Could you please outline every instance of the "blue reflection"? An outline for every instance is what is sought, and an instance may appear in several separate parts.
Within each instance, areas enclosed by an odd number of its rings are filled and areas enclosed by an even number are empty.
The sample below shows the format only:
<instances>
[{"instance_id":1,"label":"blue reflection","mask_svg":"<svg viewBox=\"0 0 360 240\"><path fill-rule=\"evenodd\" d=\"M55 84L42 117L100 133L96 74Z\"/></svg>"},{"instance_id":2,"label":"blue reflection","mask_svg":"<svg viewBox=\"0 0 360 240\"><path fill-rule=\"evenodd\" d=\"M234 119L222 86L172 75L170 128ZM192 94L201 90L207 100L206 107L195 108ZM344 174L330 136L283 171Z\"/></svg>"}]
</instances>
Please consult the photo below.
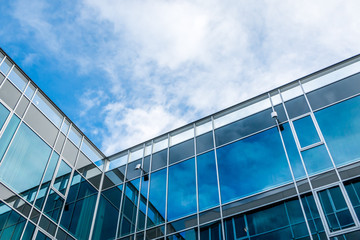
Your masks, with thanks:
<instances>
[{"instance_id":1,"label":"blue reflection","mask_svg":"<svg viewBox=\"0 0 360 240\"><path fill-rule=\"evenodd\" d=\"M19 125L20 119L14 114L11 119L4 132L0 139L0 163L6 150L13 136L18 125Z\"/></svg>"},{"instance_id":2,"label":"blue reflection","mask_svg":"<svg viewBox=\"0 0 360 240\"><path fill-rule=\"evenodd\" d=\"M302 148L321 141L320 140L320 139L317 132L313 122L310 116L306 116L293 122L294 127L301 146Z\"/></svg>"},{"instance_id":3,"label":"blue reflection","mask_svg":"<svg viewBox=\"0 0 360 240\"><path fill-rule=\"evenodd\" d=\"M288 123L286 123L282 125L284 129L281 132L284 142L289 159L292 169L295 178L298 179L306 176L301 160L300 155L298 150L292 133L290 127Z\"/></svg>"},{"instance_id":4,"label":"blue reflection","mask_svg":"<svg viewBox=\"0 0 360 240\"><path fill-rule=\"evenodd\" d=\"M217 182L216 168L215 157L214 151L212 151L207 153L197 156L197 161L198 183L199 205L200 211L219 205L219 196Z\"/></svg>"},{"instance_id":5,"label":"blue reflection","mask_svg":"<svg viewBox=\"0 0 360 240\"><path fill-rule=\"evenodd\" d=\"M5 122L10 112L7 108L4 107L3 104L0 103L0 131Z\"/></svg>"},{"instance_id":6,"label":"blue reflection","mask_svg":"<svg viewBox=\"0 0 360 240\"><path fill-rule=\"evenodd\" d=\"M321 110L315 113L316 118L336 166L340 166L347 163L355 161L360 159L360 96L359 96Z\"/></svg>"},{"instance_id":7,"label":"blue reflection","mask_svg":"<svg viewBox=\"0 0 360 240\"><path fill-rule=\"evenodd\" d=\"M164 222L165 215L166 181L166 170L168 169L162 169L162 170L155 172L151 173L150 180L149 197L148 212L148 216L147 227L157 225Z\"/></svg>"},{"instance_id":8,"label":"blue reflection","mask_svg":"<svg viewBox=\"0 0 360 240\"><path fill-rule=\"evenodd\" d=\"M265 190L291 181L292 179L278 130L275 127L265 131L220 148L217 151L219 173L221 194L223 203Z\"/></svg>"},{"instance_id":9,"label":"blue reflection","mask_svg":"<svg viewBox=\"0 0 360 240\"><path fill-rule=\"evenodd\" d=\"M188 215L196 212L197 208L196 203L196 189L195 166L195 162L194 157L190 159L169 167L169 178L168 201L168 221L171 221L180 217Z\"/></svg>"},{"instance_id":10,"label":"blue reflection","mask_svg":"<svg viewBox=\"0 0 360 240\"><path fill-rule=\"evenodd\" d=\"M14 189L17 193L21 194L28 191L33 188L37 190L37 188L40 182L48 160L51 152L51 148L32 131L29 127L24 124L22 124L19 129L0 167L0 179Z\"/></svg>"},{"instance_id":11,"label":"blue reflection","mask_svg":"<svg viewBox=\"0 0 360 240\"><path fill-rule=\"evenodd\" d=\"M330 157L329 156L324 145L321 145L314 148L312 148L302 152L303 159L307 170L309 175L313 175L313 174L328 170L332 168L333 168Z\"/></svg>"},{"instance_id":12,"label":"blue reflection","mask_svg":"<svg viewBox=\"0 0 360 240\"><path fill-rule=\"evenodd\" d=\"M20 239L20 237L24 228L26 221L26 219L6 205L1 201L0 202L0 239Z\"/></svg>"}]
</instances>

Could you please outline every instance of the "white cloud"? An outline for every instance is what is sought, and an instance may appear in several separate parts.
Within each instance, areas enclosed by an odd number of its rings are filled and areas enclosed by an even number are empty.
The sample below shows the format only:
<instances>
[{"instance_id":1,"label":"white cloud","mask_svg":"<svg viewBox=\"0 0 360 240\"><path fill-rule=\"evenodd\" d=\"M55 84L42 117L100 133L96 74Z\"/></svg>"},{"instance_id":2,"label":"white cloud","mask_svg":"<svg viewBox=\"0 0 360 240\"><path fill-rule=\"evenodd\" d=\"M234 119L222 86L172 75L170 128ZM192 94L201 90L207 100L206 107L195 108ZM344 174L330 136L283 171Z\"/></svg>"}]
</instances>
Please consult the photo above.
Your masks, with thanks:
<instances>
[{"instance_id":1,"label":"white cloud","mask_svg":"<svg viewBox=\"0 0 360 240\"><path fill-rule=\"evenodd\" d=\"M46 13L47 4L39 0L31 4L29 8L17 8L15 14L25 26L34 31L38 39L44 42L47 49L57 53L60 47L63 60L77 63L82 74L89 74L93 71L105 73L103 79L96 79L103 82L104 92L93 90L86 91L82 97L82 117L96 109L103 124L103 130L96 129L93 133L102 134L103 141L102 148L106 153L113 153L172 129L180 125L234 104L356 54L360 51L360 37L358 12L360 1L321 1L274 1L196 0L191 1L145 0L122 1L110 0L84 0L72 9L71 17L59 24Z\"/></svg>"}]
</instances>

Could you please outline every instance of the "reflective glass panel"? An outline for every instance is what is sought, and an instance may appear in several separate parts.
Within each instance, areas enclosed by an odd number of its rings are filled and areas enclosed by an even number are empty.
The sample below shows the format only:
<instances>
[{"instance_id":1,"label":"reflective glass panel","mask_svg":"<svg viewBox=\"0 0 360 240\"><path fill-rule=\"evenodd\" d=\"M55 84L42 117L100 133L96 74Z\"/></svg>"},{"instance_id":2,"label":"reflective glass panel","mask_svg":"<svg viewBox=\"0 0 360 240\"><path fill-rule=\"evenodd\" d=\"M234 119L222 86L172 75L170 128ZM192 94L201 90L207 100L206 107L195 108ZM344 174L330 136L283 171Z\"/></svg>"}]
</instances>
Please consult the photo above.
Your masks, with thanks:
<instances>
[{"instance_id":1,"label":"reflective glass panel","mask_svg":"<svg viewBox=\"0 0 360 240\"><path fill-rule=\"evenodd\" d=\"M214 148L213 135L213 133L211 132L207 132L209 133L206 133L197 137L196 138L196 150L197 154L198 154L211 149Z\"/></svg>"},{"instance_id":2,"label":"reflective glass panel","mask_svg":"<svg viewBox=\"0 0 360 240\"><path fill-rule=\"evenodd\" d=\"M360 149L359 145L360 139L360 97L356 97L321 110L315 113L316 118L330 152L336 165L340 166L347 163L355 161L360 159Z\"/></svg>"},{"instance_id":3,"label":"reflective glass panel","mask_svg":"<svg viewBox=\"0 0 360 240\"><path fill-rule=\"evenodd\" d=\"M46 204L45 203L44 213L57 223L59 219L62 208L64 203L64 199L52 190L51 190L48 196Z\"/></svg>"},{"instance_id":4,"label":"reflective glass panel","mask_svg":"<svg viewBox=\"0 0 360 240\"><path fill-rule=\"evenodd\" d=\"M32 238L34 233L35 227L31 222L28 222L26 228L24 232L24 234L22 238L22 240L32 240Z\"/></svg>"},{"instance_id":5,"label":"reflective glass panel","mask_svg":"<svg viewBox=\"0 0 360 240\"><path fill-rule=\"evenodd\" d=\"M119 187L114 187L103 192L102 193L100 199L99 206L97 211L96 220L93 233L93 239L100 240L109 240L115 238L117 223L119 214L119 210L122 190L121 186L117 186Z\"/></svg>"},{"instance_id":6,"label":"reflective glass panel","mask_svg":"<svg viewBox=\"0 0 360 240\"><path fill-rule=\"evenodd\" d=\"M355 179L345 184L345 187L352 204L357 215L359 219L360 217L360 183L359 179Z\"/></svg>"},{"instance_id":7,"label":"reflective glass panel","mask_svg":"<svg viewBox=\"0 0 360 240\"><path fill-rule=\"evenodd\" d=\"M128 164L127 170L127 174L126 176L127 180L131 180L132 179L140 176L142 172L142 159L138 159ZM136 168L139 163L141 167L141 169L138 169Z\"/></svg>"},{"instance_id":8,"label":"reflective glass panel","mask_svg":"<svg viewBox=\"0 0 360 240\"><path fill-rule=\"evenodd\" d=\"M298 179L306 176L304 168L302 164L299 152L296 145L295 140L291 131L290 127L288 123L286 123L282 125L283 129L281 132L284 142L289 159L292 169L295 178Z\"/></svg>"},{"instance_id":9,"label":"reflective glass panel","mask_svg":"<svg viewBox=\"0 0 360 240\"><path fill-rule=\"evenodd\" d=\"M0 129L1 131L2 127L4 124L10 112L7 108L3 106L4 105L0 103Z\"/></svg>"},{"instance_id":10,"label":"reflective glass panel","mask_svg":"<svg viewBox=\"0 0 360 240\"><path fill-rule=\"evenodd\" d=\"M307 170L309 175L310 175L324 171L333 168L330 157L329 156L324 145L320 145L320 146L315 147L302 152L303 159Z\"/></svg>"},{"instance_id":11,"label":"reflective glass panel","mask_svg":"<svg viewBox=\"0 0 360 240\"><path fill-rule=\"evenodd\" d=\"M305 97L302 94L301 96L297 97L286 102L285 101L285 106L290 119L301 115L309 112L310 110L306 101Z\"/></svg>"},{"instance_id":12,"label":"reflective glass panel","mask_svg":"<svg viewBox=\"0 0 360 240\"><path fill-rule=\"evenodd\" d=\"M25 226L26 220L26 219L6 205L1 201L0 202L0 239L10 239L8 240L13 239L13 240L20 239L20 237Z\"/></svg>"},{"instance_id":13,"label":"reflective glass panel","mask_svg":"<svg viewBox=\"0 0 360 240\"><path fill-rule=\"evenodd\" d=\"M213 207L219 204L219 196L217 182L216 166L215 159L215 155L213 151L197 156L197 161L198 183L199 205L200 211Z\"/></svg>"},{"instance_id":14,"label":"reflective glass panel","mask_svg":"<svg viewBox=\"0 0 360 240\"><path fill-rule=\"evenodd\" d=\"M159 152L153 154L152 157L152 163L151 170L153 171L158 169L167 165L167 149L166 149Z\"/></svg>"},{"instance_id":15,"label":"reflective glass panel","mask_svg":"<svg viewBox=\"0 0 360 240\"><path fill-rule=\"evenodd\" d=\"M82 137L80 133L72 126L68 135L68 138L77 146L79 146L81 141L81 137Z\"/></svg>"},{"instance_id":16,"label":"reflective glass panel","mask_svg":"<svg viewBox=\"0 0 360 240\"><path fill-rule=\"evenodd\" d=\"M2 64L1 63L0 70L5 74L3 75L7 75L7 74L9 71L12 65L10 61L7 59L5 59Z\"/></svg>"},{"instance_id":17,"label":"reflective glass panel","mask_svg":"<svg viewBox=\"0 0 360 240\"><path fill-rule=\"evenodd\" d=\"M120 236L123 236L134 232L135 230L136 219L137 207L139 191L139 186L140 182L139 178L127 183L126 184L124 197L122 202L121 219L121 224L118 226L120 227L119 232Z\"/></svg>"},{"instance_id":18,"label":"reflective glass panel","mask_svg":"<svg viewBox=\"0 0 360 240\"><path fill-rule=\"evenodd\" d=\"M18 125L20 121L20 119L14 114L11 119L6 128L3 134L0 139L0 163L6 150L13 136Z\"/></svg>"},{"instance_id":19,"label":"reflective glass panel","mask_svg":"<svg viewBox=\"0 0 360 240\"><path fill-rule=\"evenodd\" d=\"M147 227L157 225L164 222L165 214L166 187L166 175L167 169L162 169L162 170L155 172L150 175L149 200L148 209L148 216Z\"/></svg>"},{"instance_id":20,"label":"reflective glass panel","mask_svg":"<svg viewBox=\"0 0 360 240\"><path fill-rule=\"evenodd\" d=\"M203 240L221 240L222 238L221 224L220 222L216 222L214 223L209 224L200 227L200 239Z\"/></svg>"},{"instance_id":21,"label":"reflective glass panel","mask_svg":"<svg viewBox=\"0 0 360 240\"><path fill-rule=\"evenodd\" d=\"M293 122L294 127L296 131L298 139L302 148L321 141L316 130L313 122L310 116L305 117L297 120Z\"/></svg>"},{"instance_id":22,"label":"reflective glass panel","mask_svg":"<svg viewBox=\"0 0 360 240\"><path fill-rule=\"evenodd\" d=\"M315 202L314 198L311 194L309 195L305 195L301 197L302 203L305 211L306 217L307 218L311 233L313 234L313 238L316 239L327 239L324 232L324 228L317 208Z\"/></svg>"},{"instance_id":23,"label":"reflective glass panel","mask_svg":"<svg viewBox=\"0 0 360 240\"><path fill-rule=\"evenodd\" d=\"M31 82L26 89L25 91L25 95L30 99L31 99L35 91L35 88L33 84Z\"/></svg>"},{"instance_id":24,"label":"reflective glass panel","mask_svg":"<svg viewBox=\"0 0 360 240\"><path fill-rule=\"evenodd\" d=\"M86 180L79 175L80 174L75 173L71 182L62 217L60 223L63 227L71 233L78 239L88 239L90 229L95 207L97 197L97 193L96 189L89 184Z\"/></svg>"},{"instance_id":25,"label":"reflective glass panel","mask_svg":"<svg viewBox=\"0 0 360 240\"><path fill-rule=\"evenodd\" d=\"M51 240L51 238L47 237L45 234L40 231L38 231L36 236L35 240Z\"/></svg>"},{"instance_id":26,"label":"reflective glass panel","mask_svg":"<svg viewBox=\"0 0 360 240\"><path fill-rule=\"evenodd\" d=\"M39 92L37 92L33 100L33 102L36 106L38 108L55 124L55 126L59 127L60 126L62 121L62 117L61 115L49 101Z\"/></svg>"},{"instance_id":27,"label":"reflective glass panel","mask_svg":"<svg viewBox=\"0 0 360 240\"><path fill-rule=\"evenodd\" d=\"M66 188L68 184L72 168L62 160L58 169L58 171L56 175L56 178L53 185L57 190L63 194L65 194Z\"/></svg>"},{"instance_id":28,"label":"reflective glass panel","mask_svg":"<svg viewBox=\"0 0 360 240\"><path fill-rule=\"evenodd\" d=\"M149 180L143 177L141 180L141 184L140 199L140 203L138 213L138 218L137 229L139 230L143 230L145 227L145 222L146 208L147 200L148 186Z\"/></svg>"},{"instance_id":29,"label":"reflective glass panel","mask_svg":"<svg viewBox=\"0 0 360 240\"><path fill-rule=\"evenodd\" d=\"M23 75L17 68L14 68L11 72L8 77L11 81L12 82L22 91L24 90L26 86L28 81Z\"/></svg>"},{"instance_id":30,"label":"reflective glass panel","mask_svg":"<svg viewBox=\"0 0 360 240\"><path fill-rule=\"evenodd\" d=\"M190 159L169 167L169 176L168 199L168 212L167 216L169 221L188 215L195 213L197 208L196 203L196 191L195 168L195 162L194 158Z\"/></svg>"},{"instance_id":31,"label":"reflective glass panel","mask_svg":"<svg viewBox=\"0 0 360 240\"><path fill-rule=\"evenodd\" d=\"M339 187L334 187L318 192L319 199L327 221L329 228L331 232L344 229L355 225L341 191Z\"/></svg>"},{"instance_id":32,"label":"reflective glass panel","mask_svg":"<svg viewBox=\"0 0 360 240\"><path fill-rule=\"evenodd\" d=\"M279 134L277 128L273 128L257 134L217 149L217 154L220 182L221 195L223 203L252 194L283 184L290 182L292 179L287 161Z\"/></svg>"},{"instance_id":33,"label":"reflective glass panel","mask_svg":"<svg viewBox=\"0 0 360 240\"><path fill-rule=\"evenodd\" d=\"M52 149L42 140L28 127L24 124L22 124L19 129L0 167L0 179L14 189L17 193L22 194L32 189L37 189L40 182Z\"/></svg>"},{"instance_id":34,"label":"reflective glass panel","mask_svg":"<svg viewBox=\"0 0 360 240\"><path fill-rule=\"evenodd\" d=\"M197 236L197 232L193 229L188 230L183 232L177 233L173 235L167 237L167 240L185 240L183 239L190 240L194 240L198 239Z\"/></svg>"},{"instance_id":35,"label":"reflective glass panel","mask_svg":"<svg viewBox=\"0 0 360 240\"><path fill-rule=\"evenodd\" d=\"M171 164L190 157L194 156L194 139L191 139L186 141L170 147L169 158L169 164Z\"/></svg>"}]
</instances>

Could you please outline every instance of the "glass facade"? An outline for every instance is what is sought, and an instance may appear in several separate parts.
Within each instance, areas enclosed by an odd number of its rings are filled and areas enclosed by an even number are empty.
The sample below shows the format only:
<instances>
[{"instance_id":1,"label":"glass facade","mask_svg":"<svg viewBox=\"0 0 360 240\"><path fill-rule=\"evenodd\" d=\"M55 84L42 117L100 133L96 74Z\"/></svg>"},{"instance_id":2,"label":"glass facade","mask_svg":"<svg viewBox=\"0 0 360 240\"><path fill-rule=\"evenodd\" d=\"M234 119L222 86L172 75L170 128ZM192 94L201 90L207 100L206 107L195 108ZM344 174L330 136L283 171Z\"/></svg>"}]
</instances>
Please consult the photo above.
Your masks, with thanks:
<instances>
[{"instance_id":1,"label":"glass facade","mask_svg":"<svg viewBox=\"0 0 360 240\"><path fill-rule=\"evenodd\" d=\"M187 239L191 240L240 239L248 240L315 239L360 239L360 55L300 79L141 144L108 157L104 156L65 115L46 96L1 49L0 57L0 239L91 239L95 240L126 239Z\"/></svg>"}]
</instances>

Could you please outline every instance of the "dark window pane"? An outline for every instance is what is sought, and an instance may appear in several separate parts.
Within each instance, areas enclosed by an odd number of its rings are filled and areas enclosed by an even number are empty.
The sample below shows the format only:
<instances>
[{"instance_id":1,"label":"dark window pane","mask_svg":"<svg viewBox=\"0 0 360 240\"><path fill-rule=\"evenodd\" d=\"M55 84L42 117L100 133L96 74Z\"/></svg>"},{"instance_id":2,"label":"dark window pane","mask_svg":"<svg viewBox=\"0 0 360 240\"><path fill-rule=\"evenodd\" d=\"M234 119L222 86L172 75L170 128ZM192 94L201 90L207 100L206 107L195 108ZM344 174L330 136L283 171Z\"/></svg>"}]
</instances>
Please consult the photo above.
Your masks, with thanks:
<instances>
[{"instance_id":1,"label":"dark window pane","mask_svg":"<svg viewBox=\"0 0 360 240\"><path fill-rule=\"evenodd\" d=\"M54 183L53 187L63 194L65 194L66 188L68 184L72 168L66 163L62 160L58 169Z\"/></svg>"},{"instance_id":2,"label":"dark window pane","mask_svg":"<svg viewBox=\"0 0 360 240\"><path fill-rule=\"evenodd\" d=\"M349 197L355 209L356 215L357 213L358 218L360 218L360 184L359 179L356 179L352 181L345 184L345 187Z\"/></svg>"},{"instance_id":3,"label":"dark window pane","mask_svg":"<svg viewBox=\"0 0 360 240\"><path fill-rule=\"evenodd\" d=\"M302 152L303 159L309 175L310 175L331 169L333 166L331 162L331 160L328 154L324 145L320 145L320 146L315 147Z\"/></svg>"},{"instance_id":4,"label":"dark window pane","mask_svg":"<svg viewBox=\"0 0 360 240\"><path fill-rule=\"evenodd\" d=\"M19 194L27 193L30 189L37 189L40 182L52 149L42 140L28 127L24 124L22 124L19 129L0 167L0 179L14 189ZM28 201L32 202L35 198L33 197Z\"/></svg>"},{"instance_id":5,"label":"dark window pane","mask_svg":"<svg viewBox=\"0 0 360 240\"><path fill-rule=\"evenodd\" d=\"M169 179L168 202L168 221L171 221L180 217L188 215L196 212L196 191L195 168L195 162L193 158L169 167Z\"/></svg>"},{"instance_id":6,"label":"dark window pane","mask_svg":"<svg viewBox=\"0 0 360 240\"><path fill-rule=\"evenodd\" d=\"M148 173L150 170L150 156L146 156L145 158L144 156L144 160L143 167L144 171Z\"/></svg>"},{"instance_id":7,"label":"dark window pane","mask_svg":"<svg viewBox=\"0 0 360 240\"><path fill-rule=\"evenodd\" d=\"M120 204L122 191L122 185L120 185L109 189L102 192L103 197L112 204L115 208L119 209L120 208Z\"/></svg>"},{"instance_id":8,"label":"dark window pane","mask_svg":"<svg viewBox=\"0 0 360 240\"><path fill-rule=\"evenodd\" d=\"M315 113L316 118L326 142L336 165L338 166L358 160L360 156L360 97L357 97L321 110Z\"/></svg>"},{"instance_id":9,"label":"dark window pane","mask_svg":"<svg viewBox=\"0 0 360 240\"><path fill-rule=\"evenodd\" d=\"M157 225L164 222L165 214L165 209L166 187L166 169L162 169L162 170L155 172L151 174L149 193L148 216L147 227Z\"/></svg>"},{"instance_id":10,"label":"dark window pane","mask_svg":"<svg viewBox=\"0 0 360 240\"><path fill-rule=\"evenodd\" d=\"M28 222L26 228L24 232L24 234L22 238L22 240L31 240L33 236L35 228L35 226L30 222Z\"/></svg>"},{"instance_id":11,"label":"dark window pane","mask_svg":"<svg viewBox=\"0 0 360 240\"><path fill-rule=\"evenodd\" d=\"M223 147L219 148L217 152L221 194L223 203L271 188L291 181L292 179L278 130L273 128L268 130Z\"/></svg>"},{"instance_id":12,"label":"dark window pane","mask_svg":"<svg viewBox=\"0 0 360 240\"><path fill-rule=\"evenodd\" d=\"M126 179L127 177L127 180L131 180L132 179L140 176L141 174L141 170L139 169L135 169L136 165L141 164L142 166L142 159L141 159L134 161L128 164Z\"/></svg>"},{"instance_id":13,"label":"dark window pane","mask_svg":"<svg viewBox=\"0 0 360 240\"><path fill-rule=\"evenodd\" d=\"M245 118L217 129L215 129L215 133L216 145L219 146L229 142L240 138L261 130L275 125L275 121L271 118L271 114L272 110L270 109L265 110ZM283 118L281 112L278 112L278 118Z\"/></svg>"},{"instance_id":14,"label":"dark window pane","mask_svg":"<svg viewBox=\"0 0 360 240\"><path fill-rule=\"evenodd\" d=\"M178 233L177 233L173 235L167 237L167 240L185 240L183 239L190 240L196 240L197 238L197 232L193 229L191 229L186 231Z\"/></svg>"},{"instance_id":15,"label":"dark window pane","mask_svg":"<svg viewBox=\"0 0 360 240\"><path fill-rule=\"evenodd\" d=\"M215 155L213 151L197 156L197 161L198 183L199 205L199 210L201 211L217 205L219 204L219 196L217 182L216 166L215 159Z\"/></svg>"},{"instance_id":16,"label":"dark window pane","mask_svg":"<svg viewBox=\"0 0 360 240\"><path fill-rule=\"evenodd\" d=\"M300 155L298 150L292 133L290 127L288 123L284 123L286 124L283 124L283 129L281 132L283 138L287 153L289 158L293 173L296 179L298 179L306 176L305 171L301 161Z\"/></svg>"},{"instance_id":17,"label":"dark window pane","mask_svg":"<svg viewBox=\"0 0 360 240\"><path fill-rule=\"evenodd\" d=\"M166 149L159 152L153 154L152 157L152 165L151 170L153 171L158 169L167 165L167 149Z\"/></svg>"},{"instance_id":18,"label":"dark window pane","mask_svg":"<svg viewBox=\"0 0 360 240\"><path fill-rule=\"evenodd\" d=\"M118 168L117 168L105 173L104 185L103 188L106 188L115 185L121 184L124 180L126 166L125 165Z\"/></svg>"},{"instance_id":19,"label":"dark window pane","mask_svg":"<svg viewBox=\"0 0 360 240\"><path fill-rule=\"evenodd\" d=\"M289 118L294 118L301 115L306 113L310 111L308 105L304 96L300 96L285 102L285 104Z\"/></svg>"},{"instance_id":20,"label":"dark window pane","mask_svg":"<svg viewBox=\"0 0 360 240\"><path fill-rule=\"evenodd\" d=\"M117 224L119 213L119 207L116 207L102 195L101 195L99 204L97 212L95 224L93 232L93 239L96 240L107 240L114 239L115 237ZM117 187L116 187L112 189L117 189Z\"/></svg>"},{"instance_id":21,"label":"dark window pane","mask_svg":"<svg viewBox=\"0 0 360 240\"><path fill-rule=\"evenodd\" d=\"M360 83L359 85L360 77L359 73L352 76L346 78L340 81L336 82L324 87L311 92L307 94L310 104L314 110L351 96L360 93Z\"/></svg>"},{"instance_id":22,"label":"dark window pane","mask_svg":"<svg viewBox=\"0 0 360 240\"><path fill-rule=\"evenodd\" d=\"M169 160L169 164L175 163L181 160L194 156L194 139L191 139L186 141L170 147Z\"/></svg>"},{"instance_id":23,"label":"dark window pane","mask_svg":"<svg viewBox=\"0 0 360 240\"><path fill-rule=\"evenodd\" d=\"M148 179L146 179L142 178L141 181L140 201L138 216L138 224L137 226L138 230L143 230L145 227L145 221L146 209L147 199L148 187L149 183Z\"/></svg>"},{"instance_id":24,"label":"dark window pane","mask_svg":"<svg viewBox=\"0 0 360 240\"><path fill-rule=\"evenodd\" d=\"M211 132L207 132L209 133L206 133L196 137L196 150L197 154L201 153L203 152L214 148L213 135L213 133Z\"/></svg>"},{"instance_id":25,"label":"dark window pane","mask_svg":"<svg viewBox=\"0 0 360 240\"><path fill-rule=\"evenodd\" d=\"M320 139L316 130L313 122L310 116L305 117L297 120L293 122L296 133L301 146L301 147L305 147L315 143L320 142Z\"/></svg>"},{"instance_id":26,"label":"dark window pane","mask_svg":"<svg viewBox=\"0 0 360 240\"><path fill-rule=\"evenodd\" d=\"M203 240L221 240L222 238L222 234L220 221L215 223L208 224L204 226L201 226L200 229L200 239Z\"/></svg>"},{"instance_id":27,"label":"dark window pane","mask_svg":"<svg viewBox=\"0 0 360 240\"><path fill-rule=\"evenodd\" d=\"M44 211L47 215L48 216L57 223L59 219L62 208L64 203L64 199L58 195L58 194L53 191L50 191L47 201L45 205Z\"/></svg>"},{"instance_id":28,"label":"dark window pane","mask_svg":"<svg viewBox=\"0 0 360 240\"><path fill-rule=\"evenodd\" d=\"M25 226L26 220L25 218L24 218L19 214L15 211L10 208L1 201L0 202L0 231L1 239L20 239L20 237Z\"/></svg>"}]
</instances>

